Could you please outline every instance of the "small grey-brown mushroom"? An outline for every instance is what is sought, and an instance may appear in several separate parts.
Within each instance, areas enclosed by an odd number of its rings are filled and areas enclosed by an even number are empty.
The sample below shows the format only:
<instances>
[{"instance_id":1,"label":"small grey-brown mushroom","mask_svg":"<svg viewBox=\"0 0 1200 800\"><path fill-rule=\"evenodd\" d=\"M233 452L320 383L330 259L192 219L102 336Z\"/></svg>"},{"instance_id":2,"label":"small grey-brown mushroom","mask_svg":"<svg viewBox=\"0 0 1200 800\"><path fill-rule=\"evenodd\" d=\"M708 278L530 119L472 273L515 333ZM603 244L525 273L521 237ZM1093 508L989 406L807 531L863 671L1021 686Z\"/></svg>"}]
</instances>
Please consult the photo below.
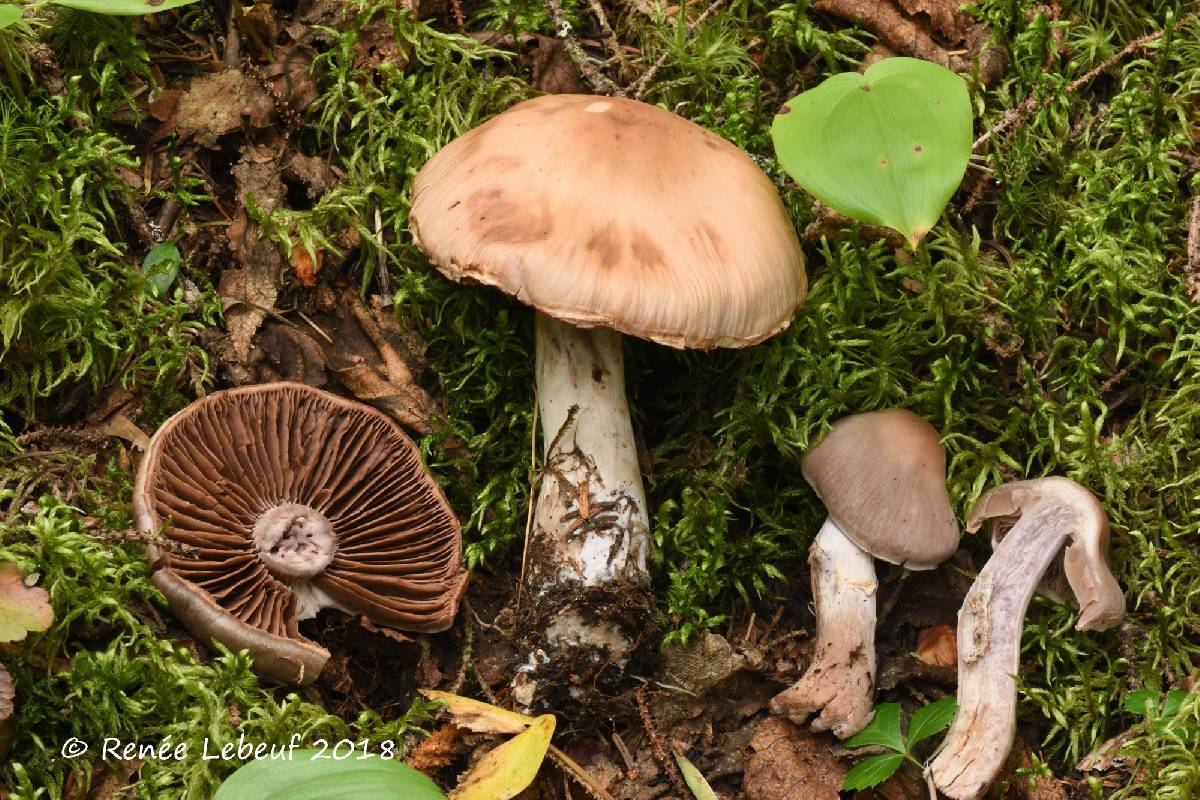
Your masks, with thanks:
<instances>
[{"instance_id":1,"label":"small grey-brown mushroom","mask_svg":"<svg viewBox=\"0 0 1200 800\"><path fill-rule=\"evenodd\" d=\"M959 536L945 483L945 452L932 425L908 410L892 409L854 415L838 420L822 442L802 457L802 472L824 502L829 515L810 548L813 592L817 618L813 659L801 679L771 700L771 710L802 724L815 713L811 728L846 738L863 729L872 718L875 671L876 578L873 556L915 570L931 569L955 552Z\"/></svg>"},{"instance_id":2,"label":"small grey-brown mushroom","mask_svg":"<svg viewBox=\"0 0 1200 800\"><path fill-rule=\"evenodd\" d=\"M258 671L281 682L306 684L315 680L330 654L300 633L298 624L326 606L365 615L375 623L412 631L435 632L451 626L467 577L460 565L461 537L459 525L438 485L425 470L416 447L393 421L376 410L300 384L276 383L215 392L177 413L154 434L138 472L133 501L139 530L188 546L188 556L148 545L155 585L168 597L173 612L201 640L215 639L233 650L249 649Z\"/></svg>"},{"instance_id":3,"label":"small grey-brown mushroom","mask_svg":"<svg viewBox=\"0 0 1200 800\"><path fill-rule=\"evenodd\" d=\"M1125 597L1106 563L1110 529L1103 508L1092 494L1075 482L1058 476L1005 484L986 492L976 504L966 528L976 532L986 520L990 523L994 552L974 582L958 615L958 710L947 737L928 770L939 790L955 800L980 798L994 780L1007 757L1015 735L1017 688L1013 677L1019 670L1021 632L1027 606L1044 575L1060 562L1061 575L1080 603L1078 630L1105 630L1119 623L1125 615ZM1062 586L1054 580L1042 588L1057 596Z\"/></svg>"}]
</instances>

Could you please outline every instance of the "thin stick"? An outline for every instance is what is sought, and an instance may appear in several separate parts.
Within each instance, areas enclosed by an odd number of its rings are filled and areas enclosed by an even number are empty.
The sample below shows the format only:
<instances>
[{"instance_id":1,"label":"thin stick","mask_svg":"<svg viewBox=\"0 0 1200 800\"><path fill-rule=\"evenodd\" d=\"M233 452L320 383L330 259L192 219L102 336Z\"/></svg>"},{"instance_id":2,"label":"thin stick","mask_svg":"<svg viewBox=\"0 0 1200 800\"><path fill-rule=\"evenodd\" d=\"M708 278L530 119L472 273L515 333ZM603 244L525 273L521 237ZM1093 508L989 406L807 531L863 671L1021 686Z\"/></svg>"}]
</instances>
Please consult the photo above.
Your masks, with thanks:
<instances>
[{"instance_id":1,"label":"thin stick","mask_svg":"<svg viewBox=\"0 0 1200 800\"><path fill-rule=\"evenodd\" d=\"M640 100L648 89L651 82L657 73L666 63L669 57L670 52L664 52L648 70L635 82L621 91L620 96L630 96L635 100ZM690 37L726 0L714 0L704 12L688 25L686 36Z\"/></svg>"},{"instance_id":2,"label":"thin stick","mask_svg":"<svg viewBox=\"0 0 1200 800\"><path fill-rule=\"evenodd\" d=\"M1126 45L1122 50L1106 59L1094 68L1070 83L1064 92L1069 95L1130 54L1145 47L1163 36L1163 31L1158 31L1138 38ZM990 139L1017 124L1023 122L1043 105L1043 101L1039 100L1031 94L1017 108L1007 111L995 125L976 140L971 149L977 150ZM1189 24L1197 14L1193 12L1177 21L1176 28Z\"/></svg>"},{"instance_id":3,"label":"thin stick","mask_svg":"<svg viewBox=\"0 0 1200 800\"><path fill-rule=\"evenodd\" d=\"M521 567L516 604L516 609L520 610L523 594L527 564L528 547L532 530L534 505L537 489L540 482L535 469L536 465L536 447L539 404L538 392L535 385L532 423L531 428L530 463L530 492L527 509L527 517L521 563Z\"/></svg>"},{"instance_id":4,"label":"thin stick","mask_svg":"<svg viewBox=\"0 0 1200 800\"><path fill-rule=\"evenodd\" d=\"M392 299L390 287L390 277L388 273L383 237L380 207L376 205L374 211L374 230L377 249L377 274L385 306L390 305Z\"/></svg>"},{"instance_id":5,"label":"thin stick","mask_svg":"<svg viewBox=\"0 0 1200 800\"><path fill-rule=\"evenodd\" d=\"M613 796L609 793L581 766L558 748L551 744L548 748L548 753L555 762L563 769L564 773L574 778L596 800L616 800Z\"/></svg>"},{"instance_id":6,"label":"thin stick","mask_svg":"<svg viewBox=\"0 0 1200 800\"><path fill-rule=\"evenodd\" d=\"M609 96L622 95L619 87L610 79L598 71L587 55L574 32L573 26L566 20L561 6L558 0L546 0L555 28L557 37L561 40L568 55L595 92Z\"/></svg>"},{"instance_id":7,"label":"thin stick","mask_svg":"<svg viewBox=\"0 0 1200 800\"><path fill-rule=\"evenodd\" d=\"M333 338L321 328L303 312L296 308L296 313L323 338L330 344L334 344Z\"/></svg>"},{"instance_id":8,"label":"thin stick","mask_svg":"<svg viewBox=\"0 0 1200 800\"><path fill-rule=\"evenodd\" d=\"M655 725L645 698L646 690L646 684L642 684L636 691L636 697L639 714L650 740L652 751L675 791L681 797L687 797L690 793L675 761L668 757L667 750Z\"/></svg>"},{"instance_id":9,"label":"thin stick","mask_svg":"<svg viewBox=\"0 0 1200 800\"><path fill-rule=\"evenodd\" d=\"M1185 270L1187 277L1188 294L1193 303L1200 304L1200 194L1193 199L1189 216L1187 244L1187 260Z\"/></svg>"}]
</instances>

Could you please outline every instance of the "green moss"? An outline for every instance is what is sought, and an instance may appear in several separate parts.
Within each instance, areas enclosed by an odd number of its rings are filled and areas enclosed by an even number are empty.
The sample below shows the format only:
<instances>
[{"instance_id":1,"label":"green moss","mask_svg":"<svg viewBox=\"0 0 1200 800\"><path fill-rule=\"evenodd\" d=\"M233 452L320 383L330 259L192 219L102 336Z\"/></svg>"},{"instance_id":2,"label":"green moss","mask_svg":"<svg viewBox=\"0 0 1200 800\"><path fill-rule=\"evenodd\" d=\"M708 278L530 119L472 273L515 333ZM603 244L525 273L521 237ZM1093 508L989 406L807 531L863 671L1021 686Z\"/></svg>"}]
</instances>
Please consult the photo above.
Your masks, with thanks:
<instances>
[{"instance_id":1,"label":"green moss","mask_svg":"<svg viewBox=\"0 0 1200 800\"><path fill-rule=\"evenodd\" d=\"M1041 738L1038 767L1064 776L1101 742L1129 730L1130 777L1123 797L1188 797L1200 774L1187 737L1127 715L1120 702L1131 688L1174 689L1200 665L1200 311L1187 301L1182 279L1188 207L1200 184L1191 162L1200 76L1200 21L1176 22L1184 3L1063 3L1061 20L1028 2L984 0L975 11L1011 51L1013 68L997 86L971 86L980 133L1031 96L1039 107L987 144L952 209L915 256L899 255L855 228L805 245L813 287L806 307L787 332L742 352L681 353L640 341L627 342L627 376L636 429L650 455L656 577L663 617L674 638L722 625L748 599L769 603L801 589L793 580L824 511L799 474L798 459L839 415L896 405L914 409L941 430L950 453L949 489L961 519L984 490L1004 480L1056 473L1081 481L1105 501L1114 528L1112 559L1131 606L1128 627L1109 633L1075 633L1072 610L1039 599L1024 633L1021 720ZM309 111L300 137L309 152L330 155L348 177L309 209L257 214L284 250L297 238L336 265L338 233L354 228L363 245L341 254L366 287L378 287L375 212L398 315L421 336L449 402L443 426L421 445L464 521L469 565L514 566L528 508L533 417L532 328L529 310L489 289L457 286L439 276L412 245L406 226L411 176L440 145L531 93L527 61L403 15L391 2L350 5L350 24L316 60L322 95ZM117 378L166 392L193 356L183 332L197 312L145 299L121 232L121 188L111 168L132 158L104 121L121 100L116 84L139 81L144 59L124 28L113 28L107 51L114 68L87 61L103 37L81 38L66 101L36 105L0 95L1 208L17 208L39 251L0 225L0 331L11 330L0 353L0 403L28 407L60 386L100 387ZM60 615L77 617L33 646L73 657L79 677L55 669L42 689L28 666L17 667L19 688L31 698L9 782L23 769L27 785L61 786L64 763L53 760L52 743L92 723L59 713L66 701L145 739L196 724L229 736L221 711L228 698L263 715L259 724L340 729L319 710L260 690L235 655L202 667L163 643L138 609L157 602L137 554L87 538L76 511L49 504L33 518L10 516L1 545L54 582ZM610 20L619 40L638 48L601 67L624 84L667 55L645 98L691 117L743 146L776 180L800 230L811 220L811 200L783 178L769 145L770 118L781 101L858 62L874 39L859 27L832 23L803 2L778 5L742 0L722 8L689 37L684 21L632 11ZM468 6L473 24L553 35L544 5L523 0L484 0ZM378 17L394 28L408 63L362 66L353 47L358 31ZM192 765L148 773L159 796L203 796L218 774ZM1072 91L1068 87L1134 39L1157 30L1164 35ZM587 5L567 3L567 16L582 33L595 34ZM1200 731L1195 702L1181 710L1181 730ZM95 687L123 687L136 701L126 707ZM73 611L79 590L101 597L90 611ZM977 564L988 555L985 541L966 539ZM94 624L111 631L99 644L81 635ZM987 177L970 212L963 210L974 184ZM79 501L90 515L109 501Z\"/></svg>"}]
</instances>

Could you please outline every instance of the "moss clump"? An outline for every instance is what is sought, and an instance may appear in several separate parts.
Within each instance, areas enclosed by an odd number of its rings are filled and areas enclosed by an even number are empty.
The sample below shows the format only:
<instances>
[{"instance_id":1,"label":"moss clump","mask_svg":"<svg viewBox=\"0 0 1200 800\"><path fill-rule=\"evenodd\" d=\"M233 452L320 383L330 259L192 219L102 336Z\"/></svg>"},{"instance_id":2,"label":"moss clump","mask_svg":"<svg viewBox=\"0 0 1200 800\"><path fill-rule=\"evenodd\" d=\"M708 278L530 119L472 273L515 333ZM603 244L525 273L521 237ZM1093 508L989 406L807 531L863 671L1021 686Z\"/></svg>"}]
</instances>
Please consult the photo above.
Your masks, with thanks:
<instances>
[{"instance_id":1,"label":"moss clump","mask_svg":"<svg viewBox=\"0 0 1200 800\"><path fill-rule=\"evenodd\" d=\"M805 243L813 282L809 302L789 331L743 352L680 353L637 341L627 343L627 380L650 467L660 609L676 638L723 625L745 602L774 603L788 587L824 511L798 473L797 457L843 414L897 405L911 408L941 429L951 454L949 487L961 518L984 489L1011 478L1057 473L1079 480L1103 498L1114 527L1113 562L1130 602L1128 625L1106 634L1076 634L1070 609L1038 600L1026 628L1021 717L1039 738L1042 766L1062 776L1102 741L1131 729L1126 797L1187 797L1196 787L1196 705L1185 703L1176 729L1151 726L1121 710L1131 688L1178 688L1200 665L1200 311L1187 301L1183 278L1188 205L1200 190L1194 112L1200 87L1200 23L1183 2L1063 3L1061 20L1031 2L983 0L974 11L1010 50L1011 70L995 87L971 86L980 132L1031 97L1037 106L1009 130L989 140L947 215L915 257L898 253L855 229ZM453 21L414 21L389 2L351 4L343 31L332 31L313 68L322 90L299 134L311 154L329 155L348 177L308 209L258 214L285 250L296 240L327 250L326 269L338 263L336 234L354 228L362 244L339 255L365 286L376 286L379 235L398 314L419 336L450 400L444 427L421 444L465 523L469 564L514 565L529 498L533 395L531 318L526 308L489 290L451 285L428 266L406 234L409 178L447 140L532 92L528 61L451 33ZM193 354L182 332L197 312L147 299L139 283L113 166L134 164L108 116L146 60L121 26L111 66L75 55L64 61L65 101L0 94L0 181L0 333L0 405L31 409L38 398L73 385L93 390L115 379L168 391ZM0 546L53 581L69 574L103 598L99 618L116 638L81 640L86 619L56 629L44 641L86 666L78 678L57 669L43 694L28 666L17 669L18 689L31 698L20 723L23 743L4 781L62 789L63 766L50 744L89 722L59 713L65 698L143 738L181 729L186 719L217 727L225 700L264 710L263 724L337 725L318 711L261 692L234 655L204 668L161 644L141 613L117 610L154 601L136 554L90 541L73 509L47 503L33 518L9 516ZM811 200L782 177L769 146L770 119L781 101L860 61L873 39L861 29L836 25L802 1L777 6L752 0L729 3L688 36L685 19L635 11L608 19L617 40L637 47L612 54L602 70L624 84L667 55L644 98L694 119L744 147L777 179L800 230L812 220ZM549 13L530 0L483 0L468 7L470 25L553 36ZM354 40L376 18L391 26L406 63L362 64ZM203 796L217 775L163 767L162 796ZM575 28L602 39L589 4L565 3ZM1071 86L1136 38L1159 34L1079 86ZM127 706L78 682L124 687L139 700ZM83 600L60 588L60 615ZM178 701L155 686L185 682ZM987 555L983 541L966 541L978 563Z\"/></svg>"}]
</instances>

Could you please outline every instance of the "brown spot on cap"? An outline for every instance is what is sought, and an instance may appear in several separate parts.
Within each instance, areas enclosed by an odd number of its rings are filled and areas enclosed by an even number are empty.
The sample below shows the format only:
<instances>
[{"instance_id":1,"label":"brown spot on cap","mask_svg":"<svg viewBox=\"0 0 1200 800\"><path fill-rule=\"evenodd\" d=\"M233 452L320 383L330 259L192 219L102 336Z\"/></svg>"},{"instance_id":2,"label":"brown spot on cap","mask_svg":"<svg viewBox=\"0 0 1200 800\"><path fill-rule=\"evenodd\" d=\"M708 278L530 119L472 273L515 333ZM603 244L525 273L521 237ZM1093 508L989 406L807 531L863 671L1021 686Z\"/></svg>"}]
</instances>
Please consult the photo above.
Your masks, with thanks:
<instances>
[{"instance_id":1,"label":"brown spot on cap","mask_svg":"<svg viewBox=\"0 0 1200 800\"><path fill-rule=\"evenodd\" d=\"M661 108L623 98L557 94L523 101L447 145L423 166L414 181L410 228L420 231L418 244L451 279L492 285L558 320L587 327L604 326L678 347L742 346L760 341L787 325L804 298L806 283L798 238L775 185L745 152L711 132ZM464 203L446 210L459 197Z\"/></svg>"},{"instance_id":2,"label":"brown spot on cap","mask_svg":"<svg viewBox=\"0 0 1200 800\"><path fill-rule=\"evenodd\" d=\"M785 115L791 113L792 109L789 105L786 104L781 107L777 113L777 115Z\"/></svg>"},{"instance_id":3,"label":"brown spot on cap","mask_svg":"<svg viewBox=\"0 0 1200 800\"><path fill-rule=\"evenodd\" d=\"M665 253L646 230L639 228L635 228L631 237L630 243L632 255L643 268L654 269L665 265Z\"/></svg>"},{"instance_id":4,"label":"brown spot on cap","mask_svg":"<svg viewBox=\"0 0 1200 800\"><path fill-rule=\"evenodd\" d=\"M623 247L615 232L607 228L595 231L586 241L585 246L597 258L597 262L602 268L611 269L621 257Z\"/></svg>"}]
</instances>

